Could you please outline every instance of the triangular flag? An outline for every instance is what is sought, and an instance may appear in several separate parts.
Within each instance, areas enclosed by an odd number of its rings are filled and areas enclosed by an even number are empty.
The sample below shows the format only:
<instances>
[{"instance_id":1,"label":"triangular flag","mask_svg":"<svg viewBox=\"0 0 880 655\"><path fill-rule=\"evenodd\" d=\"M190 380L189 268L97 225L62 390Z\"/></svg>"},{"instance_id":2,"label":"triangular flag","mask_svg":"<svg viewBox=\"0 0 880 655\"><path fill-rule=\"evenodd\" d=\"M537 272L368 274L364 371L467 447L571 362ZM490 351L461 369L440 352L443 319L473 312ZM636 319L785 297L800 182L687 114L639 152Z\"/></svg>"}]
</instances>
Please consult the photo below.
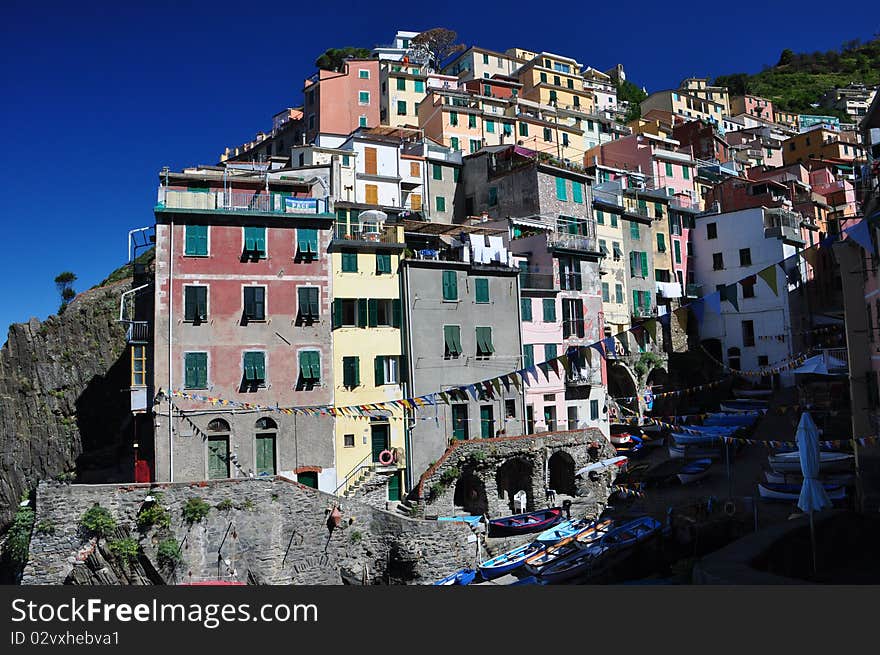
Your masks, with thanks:
<instances>
[{"instance_id":1,"label":"triangular flag","mask_svg":"<svg viewBox=\"0 0 880 655\"><path fill-rule=\"evenodd\" d=\"M543 373L547 382L550 380L549 376L549 372L550 368L548 362L540 362L537 366Z\"/></svg>"},{"instance_id":2,"label":"triangular flag","mask_svg":"<svg viewBox=\"0 0 880 655\"><path fill-rule=\"evenodd\" d=\"M758 274L767 284L776 296L778 296L778 292L776 268L774 264L758 272Z\"/></svg>"},{"instance_id":3,"label":"triangular flag","mask_svg":"<svg viewBox=\"0 0 880 655\"><path fill-rule=\"evenodd\" d=\"M607 337L603 339L604 349L604 353L612 352L611 353L616 352L614 341L614 337Z\"/></svg>"},{"instance_id":4,"label":"triangular flag","mask_svg":"<svg viewBox=\"0 0 880 655\"><path fill-rule=\"evenodd\" d=\"M520 381L518 375L515 373L511 373L508 377L515 387L518 393L521 391Z\"/></svg>"},{"instance_id":5,"label":"triangular flag","mask_svg":"<svg viewBox=\"0 0 880 655\"><path fill-rule=\"evenodd\" d=\"M502 396L501 387L501 383L499 378L494 378L490 381L497 395L500 397Z\"/></svg>"},{"instance_id":6,"label":"triangular flag","mask_svg":"<svg viewBox=\"0 0 880 655\"><path fill-rule=\"evenodd\" d=\"M655 342L657 341L657 319L649 319L642 324L645 330L650 336L651 340Z\"/></svg>"},{"instance_id":7,"label":"triangular flag","mask_svg":"<svg viewBox=\"0 0 880 655\"><path fill-rule=\"evenodd\" d=\"M682 331L687 331L688 321L688 306L686 305L676 309L672 312L675 316L678 323Z\"/></svg>"},{"instance_id":8,"label":"triangular flag","mask_svg":"<svg viewBox=\"0 0 880 655\"><path fill-rule=\"evenodd\" d=\"M717 314L721 315L721 295L719 290L713 293L706 296L702 299L706 307L711 310Z\"/></svg>"},{"instance_id":9,"label":"triangular flag","mask_svg":"<svg viewBox=\"0 0 880 655\"><path fill-rule=\"evenodd\" d=\"M561 356L558 358L564 369L566 373L566 375L570 375L571 369L570 357L566 354Z\"/></svg>"},{"instance_id":10,"label":"triangular flag","mask_svg":"<svg viewBox=\"0 0 880 655\"><path fill-rule=\"evenodd\" d=\"M785 273L788 283L793 284L800 281L800 271L798 256L794 255L785 259L778 263L781 268Z\"/></svg>"},{"instance_id":11,"label":"triangular flag","mask_svg":"<svg viewBox=\"0 0 880 655\"><path fill-rule=\"evenodd\" d=\"M554 373L558 378L559 374L559 359L558 357L548 361L549 366L551 367Z\"/></svg>"},{"instance_id":12,"label":"triangular flag","mask_svg":"<svg viewBox=\"0 0 880 655\"><path fill-rule=\"evenodd\" d=\"M739 312L737 284L732 284L723 286L720 291L720 299L730 302L737 312Z\"/></svg>"},{"instance_id":13,"label":"triangular flag","mask_svg":"<svg viewBox=\"0 0 880 655\"><path fill-rule=\"evenodd\" d=\"M686 306L688 308L692 311L697 321L698 325L701 325L702 323L705 311L705 303L704 299L700 299L694 302L693 302Z\"/></svg>"},{"instance_id":14,"label":"triangular flag","mask_svg":"<svg viewBox=\"0 0 880 655\"><path fill-rule=\"evenodd\" d=\"M875 252L871 237L869 221L867 219L863 219L857 224L844 230L847 233L848 237L852 239L873 255Z\"/></svg>"},{"instance_id":15,"label":"triangular flag","mask_svg":"<svg viewBox=\"0 0 880 655\"><path fill-rule=\"evenodd\" d=\"M466 390L470 393L474 400L477 401L478 399L478 393L475 385L471 384L466 386Z\"/></svg>"},{"instance_id":16,"label":"triangular flag","mask_svg":"<svg viewBox=\"0 0 880 655\"><path fill-rule=\"evenodd\" d=\"M594 348L600 355L600 356L605 357L604 340L603 341L595 342L588 347Z\"/></svg>"},{"instance_id":17,"label":"triangular flag","mask_svg":"<svg viewBox=\"0 0 880 655\"><path fill-rule=\"evenodd\" d=\"M592 350L588 347L584 347L582 352L583 356L586 361L587 365L592 369Z\"/></svg>"},{"instance_id":18,"label":"triangular flag","mask_svg":"<svg viewBox=\"0 0 880 655\"><path fill-rule=\"evenodd\" d=\"M800 251L799 253L803 258L810 266L810 267L815 269L821 256L818 248L814 246L811 246Z\"/></svg>"},{"instance_id":19,"label":"triangular flag","mask_svg":"<svg viewBox=\"0 0 880 655\"><path fill-rule=\"evenodd\" d=\"M505 391L509 393L510 391L510 381L509 376L505 375L498 378L503 386L504 384Z\"/></svg>"}]
</instances>

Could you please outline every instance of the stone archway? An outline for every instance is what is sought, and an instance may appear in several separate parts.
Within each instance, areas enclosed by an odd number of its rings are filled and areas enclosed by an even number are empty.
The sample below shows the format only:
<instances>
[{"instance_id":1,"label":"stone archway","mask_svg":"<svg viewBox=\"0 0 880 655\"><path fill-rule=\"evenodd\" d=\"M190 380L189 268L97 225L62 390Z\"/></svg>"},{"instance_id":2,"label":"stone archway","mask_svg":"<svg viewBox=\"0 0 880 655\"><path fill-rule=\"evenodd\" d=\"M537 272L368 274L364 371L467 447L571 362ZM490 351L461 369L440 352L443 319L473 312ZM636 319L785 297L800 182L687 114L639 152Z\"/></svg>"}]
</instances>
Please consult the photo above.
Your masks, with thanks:
<instances>
[{"instance_id":1,"label":"stone archway","mask_svg":"<svg viewBox=\"0 0 880 655\"><path fill-rule=\"evenodd\" d=\"M498 469L496 475L496 481L499 499L506 499L507 504L511 511L515 511L514 496L518 491L524 490L527 495L527 509L534 508L533 485L534 468L531 461L521 456L506 460Z\"/></svg>"},{"instance_id":2,"label":"stone archway","mask_svg":"<svg viewBox=\"0 0 880 655\"><path fill-rule=\"evenodd\" d=\"M646 380L646 385L651 387L655 398L651 412L655 415L674 413L674 411L665 411L667 409L671 410L675 405L676 399L672 396L665 398L656 398L657 395L670 391L670 379L667 371L662 367L657 366L648 373Z\"/></svg>"},{"instance_id":3,"label":"stone archway","mask_svg":"<svg viewBox=\"0 0 880 655\"><path fill-rule=\"evenodd\" d=\"M548 459L548 469L549 487L557 493L572 496L576 496L575 471L575 462L572 456L563 450L558 450Z\"/></svg>"},{"instance_id":4,"label":"stone archway","mask_svg":"<svg viewBox=\"0 0 880 655\"><path fill-rule=\"evenodd\" d=\"M608 393L611 398L615 399L619 406L625 407L637 414L639 413L638 390L636 377L633 373L624 363L617 361L609 361L607 369L608 377ZM618 418L625 418L627 414L623 416Z\"/></svg>"},{"instance_id":5,"label":"stone archway","mask_svg":"<svg viewBox=\"0 0 880 655\"><path fill-rule=\"evenodd\" d=\"M465 472L460 476L455 485L453 501L454 506L461 507L465 511L472 515L480 515L487 514L489 506L488 499L484 482L472 472Z\"/></svg>"}]
</instances>

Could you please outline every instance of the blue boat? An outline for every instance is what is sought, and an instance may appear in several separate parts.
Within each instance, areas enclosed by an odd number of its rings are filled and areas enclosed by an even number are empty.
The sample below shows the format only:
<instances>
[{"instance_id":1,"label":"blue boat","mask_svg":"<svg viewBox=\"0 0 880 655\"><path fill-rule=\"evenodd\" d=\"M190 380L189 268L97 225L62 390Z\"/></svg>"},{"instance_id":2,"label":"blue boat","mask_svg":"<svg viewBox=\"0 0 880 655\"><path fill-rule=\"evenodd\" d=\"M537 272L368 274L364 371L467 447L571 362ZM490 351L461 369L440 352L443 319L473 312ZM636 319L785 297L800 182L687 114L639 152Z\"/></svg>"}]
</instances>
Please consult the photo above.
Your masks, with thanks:
<instances>
[{"instance_id":1,"label":"blue boat","mask_svg":"<svg viewBox=\"0 0 880 655\"><path fill-rule=\"evenodd\" d=\"M674 440L677 445L709 445L721 443L721 438L729 435L725 433L707 433L695 434L676 432L671 433Z\"/></svg>"},{"instance_id":2,"label":"blue boat","mask_svg":"<svg viewBox=\"0 0 880 655\"><path fill-rule=\"evenodd\" d=\"M574 535L594 522L588 519L569 519L552 527L537 535L535 541L540 542L544 545L551 545L556 543L563 539Z\"/></svg>"},{"instance_id":3,"label":"blue boat","mask_svg":"<svg viewBox=\"0 0 880 655\"><path fill-rule=\"evenodd\" d=\"M526 559L541 552L547 547L547 543L541 543L534 541L497 556L485 561L478 566L482 577L486 580L494 579L512 571L518 568L524 563Z\"/></svg>"},{"instance_id":4,"label":"blue boat","mask_svg":"<svg viewBox=\"0 0 880 655\"><path fill-rule=\"evenodd\" d=\"M467 585L471 583L476 576L477 572L475 569L462 569L432 584L445 586L456 585Z\"/></svg>"},{"instance_id":5,"label":"blue boat","mask_svg":"<svg viewBox=\"0 0 880 655\"><path fill-rule=\"evenodd\" d=\"M541 569L537 574L538 578L545 583L555 583L562 582L571 578L587 574L594 570L603 568L609 559L616 557L658 533L661 528L661 523L652 517L644 516L628 522L610 531L595 542L585 548L549 564Z\"/></svg>"},{"instance_id":6,"label":"blue boat","mask_svg":"<svg viewBox=\"0 0 880 655\"><path fill-rule=\"evenodd\" d=\"M748 412L741 413L709 414L703 422L704 426L749 426L755 423L758 419L759 415Z\"/></svg>"},{"instance_id":7,"label":"blue boat","mask_svg":"<svg viewBox=\"0 0 880 655\"><path fill-rule=\"evenodd\" d=\"M712 463L712 458L702 458L688 462L682 466L681 470L677 474L678 480L683 484L688 484L703 478L707 476Z\"/></svg>"},{"instance_id":8,"label":"blue boat","mask_svg":"<svg viewBox=\"0 0 880 655\"><path fill-rule=\"evenodd\" d=\"M523 585L528 585L543 584L536 576L532 575L520 579L512 583L508 586Z\"/></svg>"}]
</instances>

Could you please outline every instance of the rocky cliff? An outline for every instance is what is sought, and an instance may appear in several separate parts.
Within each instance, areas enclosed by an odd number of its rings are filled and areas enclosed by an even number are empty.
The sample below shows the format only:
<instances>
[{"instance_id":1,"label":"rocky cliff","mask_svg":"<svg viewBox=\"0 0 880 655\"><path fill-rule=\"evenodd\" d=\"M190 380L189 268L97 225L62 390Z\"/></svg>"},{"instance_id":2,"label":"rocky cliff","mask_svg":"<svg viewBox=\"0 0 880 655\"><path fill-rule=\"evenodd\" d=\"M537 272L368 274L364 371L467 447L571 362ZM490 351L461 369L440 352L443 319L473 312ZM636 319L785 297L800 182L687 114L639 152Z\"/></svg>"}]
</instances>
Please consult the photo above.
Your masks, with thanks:
<instances>
[{"instance_id":1,"label":"rocky cliff","mask_svg":"<svg viewBox=\"0 0 880 655\"><path fill-rule=\"evenodd\" d=\"M42 323L33 317L29 322L10 325L7 341L0 351L0 472L0 532L9 524L23 492L36 486L37 481L75 472L79 481L130 479L132 455L126 452L125 440L121 438L129 419L129 397L123 392L130 385L124 326L117 322L121 294L132 286L129 278L83 292L73 300L62 315L52 315ZM120 463L129 461L128 473L121 478Z\"/></svg>"}]
</instances>

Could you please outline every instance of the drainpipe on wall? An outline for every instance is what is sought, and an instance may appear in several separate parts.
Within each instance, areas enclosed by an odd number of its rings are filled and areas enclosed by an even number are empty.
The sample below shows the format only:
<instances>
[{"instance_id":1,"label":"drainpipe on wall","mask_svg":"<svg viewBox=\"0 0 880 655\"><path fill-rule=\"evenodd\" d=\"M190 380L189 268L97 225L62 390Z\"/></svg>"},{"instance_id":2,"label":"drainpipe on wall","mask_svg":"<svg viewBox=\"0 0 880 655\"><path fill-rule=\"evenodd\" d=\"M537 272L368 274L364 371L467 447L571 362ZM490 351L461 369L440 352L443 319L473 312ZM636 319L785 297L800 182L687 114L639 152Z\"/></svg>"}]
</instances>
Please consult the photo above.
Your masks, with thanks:
<instances>
[{"instance_id":1,"label":"drainpipe on wall","mask_svg":"<svg viewBox=\"0 0 880 655\"><path fill-rule=\"evenodd\" d=\"M169 409L168 422L169 464L169 481L174 482L173 455L173 432L172 425L173 407L171 401L171 395L173 380L172 348L173 332L173 265L174 255L173 246L174 242L173 235L174 224L172 219L169 224L169 277L167 297L168 297L168 405Z\"/></svg>"},{"instance_id":2,"label":"drainpipe on wall","mask_svg":"<svg viewBox=\"0 0 880 655\"><path fill-rule=\"evenodd\" d=\"M407 380L402 389L404 397L408 397L408 388L414 388L414 360L412 348L412 336L410 310L406 303L410 297L410 292L408 266L401 264L402 277L401 292L403 297L401 301L402 319L402 325L401 329L405 329L406 348L404 349L407 354ZM405 485L407 493L413 488L412 447L412 430L414 421L411 419L407 420L404 414L404 426L405 458L406 468Z\"/></svg>"}]
</instances>

